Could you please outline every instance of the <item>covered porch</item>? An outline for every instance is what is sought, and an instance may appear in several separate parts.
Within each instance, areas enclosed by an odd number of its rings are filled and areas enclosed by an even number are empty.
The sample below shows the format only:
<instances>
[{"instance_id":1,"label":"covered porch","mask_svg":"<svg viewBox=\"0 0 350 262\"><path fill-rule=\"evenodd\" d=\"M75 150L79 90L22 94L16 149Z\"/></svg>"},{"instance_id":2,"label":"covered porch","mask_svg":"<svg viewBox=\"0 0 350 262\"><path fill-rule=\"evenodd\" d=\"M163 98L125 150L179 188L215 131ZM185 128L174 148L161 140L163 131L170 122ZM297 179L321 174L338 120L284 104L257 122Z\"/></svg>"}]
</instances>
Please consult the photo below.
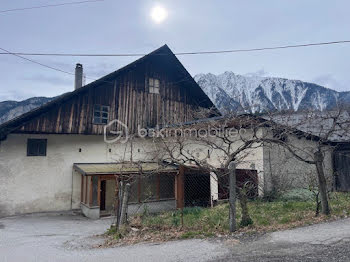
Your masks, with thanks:
<instances>
[{"instance_id":1,"label":"covered porch","mask_svg":"<svg viewBox=\"0 0 350 262\"><path fill-rule=\"evenodd\" d=\"M87 217L97 219L103 216L115 215L119 190L119 182L123 181L130 184L130 191L128 209L128 214L134 214L142 212L146 209L151 213L183 208L185 205L185 178L186 168L182 166L171 165L163 163L149 162L135 163L126 162L122 163L74 163L73 168L77 173L81 175L81 201L80 205L82 213Z\"/></svg>"}]
</instances>

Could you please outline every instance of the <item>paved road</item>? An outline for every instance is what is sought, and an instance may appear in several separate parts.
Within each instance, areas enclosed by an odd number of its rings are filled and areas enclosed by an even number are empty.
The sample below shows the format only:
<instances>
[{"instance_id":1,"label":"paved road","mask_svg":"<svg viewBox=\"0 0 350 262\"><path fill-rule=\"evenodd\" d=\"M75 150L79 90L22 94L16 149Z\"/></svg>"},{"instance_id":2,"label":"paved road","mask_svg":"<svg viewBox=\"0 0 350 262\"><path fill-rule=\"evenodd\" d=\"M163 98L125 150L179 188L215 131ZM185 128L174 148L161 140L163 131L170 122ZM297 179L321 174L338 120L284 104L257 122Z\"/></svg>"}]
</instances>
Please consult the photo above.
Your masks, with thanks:
<instances>
[{"instance_id":1,"label":"paved road","mask_svg":"<svg viewBox=\"0 0 350 262\"><path fill-rule=\"evenodd\" d=\"M167 243L159 244L141 244L132 246L102 249L90 248L103 240L93 236L102 233L110 226L111 221L108 219L104 219L93 221L79 216L67 215L37 215L6 218L0 219L0 262L25 261L132 261L201 261L214 260L228 253L228 249L219 243L201 240L172 241Z\"/></svg>"},{"instance_id":2,"label":"paved road","mask_svg":"<svg viewBox=\"0 0 350 262\"><path fill-rule=\"evenodd\" d=\"M244 239L240 242L229 240L193 240L175 241L159 244L140 244L132 246L102 249L90 248L103 240L94 235L104 233L111 223L110 219L103 219L94 221L75 215L42 214L0 219L0 261L114 261L250 261L350 261L350 219L268 234L261 237Z\"/></svg>"},{"instance_id":3,"label":"paved road","mask_svg":"<svg viewBox=\"0 0 350 262\"><path fill-rule=\"evenodd\" d=\"M260 261L258 262L269 261L350 261L350 219L335 221L335 222L319 224L295 229L271 233L252 241L247 241L235 246L232 246L229 255L225 255L219 259L215 259L215 261Z\"/></svg>"}]
</instances>

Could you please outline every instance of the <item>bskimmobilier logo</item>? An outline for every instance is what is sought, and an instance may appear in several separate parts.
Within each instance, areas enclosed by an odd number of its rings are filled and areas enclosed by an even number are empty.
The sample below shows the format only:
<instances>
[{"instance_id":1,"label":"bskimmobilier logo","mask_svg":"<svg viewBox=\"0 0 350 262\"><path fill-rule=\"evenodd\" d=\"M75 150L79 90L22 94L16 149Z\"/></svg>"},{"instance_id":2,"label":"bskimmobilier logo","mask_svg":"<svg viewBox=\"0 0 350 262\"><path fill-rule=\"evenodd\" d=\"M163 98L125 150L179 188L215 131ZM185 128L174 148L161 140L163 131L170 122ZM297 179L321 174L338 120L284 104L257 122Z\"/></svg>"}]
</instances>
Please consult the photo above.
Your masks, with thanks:
<instances>
[{"instance_id":1,"label":"bskimmobilier logo","mask_svg":"<svg viewBox=\"0 0 350 262\"><path fill-rule=\"evenodd\" d=\"M138 126L136 134L133 134L133 137L146 138L156 138L179 137L194 138L198 139L213 138L223 135L227 137L231 137L237 135L242 135L242 132L246 133L244 129L237 130L236 128L228 128L224 125L208 125L206 126L190 126L181 125L174 127L162 127L162 128L158 125L153 128L145 128ZM128 126L120 120L116 119L109 122L104 128L104 141L109 144L114 143L127 143L131 136Z\"/></svg>"}]
</instances>

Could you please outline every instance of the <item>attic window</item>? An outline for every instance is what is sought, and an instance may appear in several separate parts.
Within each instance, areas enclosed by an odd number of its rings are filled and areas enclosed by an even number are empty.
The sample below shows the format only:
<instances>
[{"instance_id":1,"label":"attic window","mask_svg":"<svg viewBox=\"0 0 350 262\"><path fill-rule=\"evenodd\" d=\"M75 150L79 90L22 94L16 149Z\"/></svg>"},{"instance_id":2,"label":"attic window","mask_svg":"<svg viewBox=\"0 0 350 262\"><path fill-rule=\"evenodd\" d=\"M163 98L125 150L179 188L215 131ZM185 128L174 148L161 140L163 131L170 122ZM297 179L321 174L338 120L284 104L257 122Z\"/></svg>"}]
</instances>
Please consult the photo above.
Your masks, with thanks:
<instances>
[{"instance_id":1,"label":"attic window","mask_svg":"<svg viewBox=\"0 0 350 262\"><path fill-rule=\"evenodd\" d=\"M149 85L149 93L159 94L160 82L160 80L155 78L149 78L148 87Z\"/></svg>"},{"instance_id":2,"label":"attic window","mask_svg":"<svg viewBox=\"0 0 350 262\"><path fill-rule=\"evenodd\" d=\"M93 124L106 124L108 123L109 115L109 106L97 105L94 106Z\"/></svg>"},{"instance_id":3,"label":"attic window","mask_svg":"<svg viewBox=\"0 0 350 262\"><path fill-rule=\"evenodd\" d=\"M27 142L27 156L46 156L47 144L47 139L28 139Z\"/></svg>"}]
</instances>

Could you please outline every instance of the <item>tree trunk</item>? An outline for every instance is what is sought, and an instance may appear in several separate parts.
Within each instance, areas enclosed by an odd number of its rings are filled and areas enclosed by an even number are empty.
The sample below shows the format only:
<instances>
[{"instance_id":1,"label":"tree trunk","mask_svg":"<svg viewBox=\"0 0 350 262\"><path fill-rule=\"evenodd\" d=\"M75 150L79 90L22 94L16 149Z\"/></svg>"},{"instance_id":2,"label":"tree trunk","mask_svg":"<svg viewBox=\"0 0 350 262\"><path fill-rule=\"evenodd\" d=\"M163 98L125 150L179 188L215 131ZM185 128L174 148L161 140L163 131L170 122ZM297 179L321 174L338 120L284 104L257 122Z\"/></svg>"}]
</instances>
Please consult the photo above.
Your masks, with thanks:
<instances>
[{"instance_id":1,"label":"tree trunk","mask_svg":"<svg viewBox=\"0 0 350 262\"><path fill-rule=\"evenodd\" d=\"M228 169L229 169L229 220L230 232L232 232L236 231L236 169L235 164L234 162L230 162Z\"/></svg>"},{"instance_id":2,"label":"tree trunk","mask_svg":"<svg viewBox=\"0 0 350 262\"><path fill-rule=\"evenodd\" d=\"M119 227L125 223L127 222L127 214L128 202L130 189L130 185L129 183L125 185L124 193L122 202L121 217L120 215Z\"/></svg>"},{"instance_id":3,"label":"tree trunk","mask_svg":"<svg viewBox=\"0 0 350 262\"><path fill-rule=\"evenodd\" d=\"M330 214L330 210L327 193L327 184L323 168L323 155L322 153L319 149L314 155L315 159L317 172L319 187L320 198L321 200L322 214L328 215Z\"/></svg>"},{"instance_id":4,"label":"tree trunk","mask_svg":"<svg viewBox=\"0 0 350 262\"><path fill-rule=\"evenodd\" d=\"M123 198L124 188L124 182L122 181L118 181L118 178L116 182L117 184L118 190L118 194L116 204L116 225L117 229L119 228L121 213Z\"/></svg>"}]
</instances>

